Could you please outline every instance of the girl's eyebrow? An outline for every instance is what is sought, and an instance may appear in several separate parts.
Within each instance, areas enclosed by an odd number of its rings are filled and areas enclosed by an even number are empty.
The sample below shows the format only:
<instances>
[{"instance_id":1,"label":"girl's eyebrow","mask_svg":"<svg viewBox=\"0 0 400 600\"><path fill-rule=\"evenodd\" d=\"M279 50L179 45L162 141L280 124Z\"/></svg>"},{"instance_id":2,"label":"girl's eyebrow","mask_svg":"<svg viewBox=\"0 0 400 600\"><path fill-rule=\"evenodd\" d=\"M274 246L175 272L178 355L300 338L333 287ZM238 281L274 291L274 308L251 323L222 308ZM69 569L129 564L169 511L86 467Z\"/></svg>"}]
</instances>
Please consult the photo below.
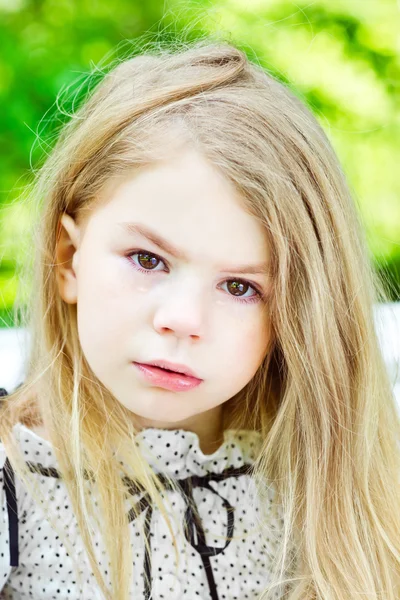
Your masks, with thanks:
<instances>
[{"instance_id":1,"label":"girl's eyebrow","mask_svg":"<svg viewBox=\"0 0 400 600\"><path fill-rule=\"evenodd\" d=\"M141 223L125 222L121 222L117 225L122 228L125 232L132 235L137 234L145 238L169 254L183 261L187 261L188 258L184 252L165 239L159 234ZM230 266L224 268L220 267L220 270L224 272L231 272L243 274L266 275L270 275L270 269L268 263L261 263L261 264Z\"/></svg>"}]
</instances>

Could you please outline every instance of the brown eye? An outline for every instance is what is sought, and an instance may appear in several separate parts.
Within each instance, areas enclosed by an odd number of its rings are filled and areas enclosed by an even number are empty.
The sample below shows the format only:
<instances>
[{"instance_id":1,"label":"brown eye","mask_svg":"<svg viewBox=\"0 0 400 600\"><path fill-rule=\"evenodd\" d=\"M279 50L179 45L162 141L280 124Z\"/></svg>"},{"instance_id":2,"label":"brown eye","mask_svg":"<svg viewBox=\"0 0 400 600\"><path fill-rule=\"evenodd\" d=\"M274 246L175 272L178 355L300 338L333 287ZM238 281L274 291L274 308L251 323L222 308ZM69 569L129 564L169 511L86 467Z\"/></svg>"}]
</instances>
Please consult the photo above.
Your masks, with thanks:
<instances>
[{"instance_id":1,"label":"brown eye","mask_svg":"<svg viewBox=\"0 0 400 600\"><path fill-rule=\"evenodd\" d=\"M139 252L138 254L137 252L138 259L140 266L141 266L146 269L151 269L157 266L158 263L160 259L155 256L155 255L145 252Z\"/></svg>"},{"instance_id":2,"label":"brown eye","mask_svg":"<svg viewBox=\"0 0 400 600\"><path fill-rule=\"evenodd\" d=\"M164 271L164 269L155 269L160 265L166 266L166 264L160 257L153 253L143 250L139 249L129 253L127 256L129 260L137 270L145 274L149 274L153 271L157 272Z\"/></svg>"},{"instance_id":3,"label":"brown eye","mask_svg":"<svg viewBox=\"0 0 400 600\"><path fill-rule=\"evenodd\" d=\"M248 283L240 281L241 280L230 280L227 285L227 287L231 289L229 290L236 296L240 296L244 291L244 293L251 287Z\"/></svg>"}]
</instances>

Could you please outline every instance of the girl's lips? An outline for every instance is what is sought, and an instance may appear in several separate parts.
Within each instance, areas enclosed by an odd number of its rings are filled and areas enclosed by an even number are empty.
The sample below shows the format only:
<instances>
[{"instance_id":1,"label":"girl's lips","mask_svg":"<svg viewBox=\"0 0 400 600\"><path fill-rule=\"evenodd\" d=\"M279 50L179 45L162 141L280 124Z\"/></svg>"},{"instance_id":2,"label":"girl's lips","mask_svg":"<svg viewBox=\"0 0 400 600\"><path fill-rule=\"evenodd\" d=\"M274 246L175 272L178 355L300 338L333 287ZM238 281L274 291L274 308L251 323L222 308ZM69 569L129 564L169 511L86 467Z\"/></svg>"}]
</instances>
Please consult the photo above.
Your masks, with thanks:
<instances>
[{"instance_id":1,"label":"girl's lips","mask_svg":"<svg viewBox=\"0 0 400 600\"><path fill-rule=\"evenodd\" d=\"M181 373L171 372L161 368L136 362L133 363L147 380L157 387L162 387L174 391L181 391L193 389L199 385L204 380L185 375Z\"/></svg>"}]
</instances>

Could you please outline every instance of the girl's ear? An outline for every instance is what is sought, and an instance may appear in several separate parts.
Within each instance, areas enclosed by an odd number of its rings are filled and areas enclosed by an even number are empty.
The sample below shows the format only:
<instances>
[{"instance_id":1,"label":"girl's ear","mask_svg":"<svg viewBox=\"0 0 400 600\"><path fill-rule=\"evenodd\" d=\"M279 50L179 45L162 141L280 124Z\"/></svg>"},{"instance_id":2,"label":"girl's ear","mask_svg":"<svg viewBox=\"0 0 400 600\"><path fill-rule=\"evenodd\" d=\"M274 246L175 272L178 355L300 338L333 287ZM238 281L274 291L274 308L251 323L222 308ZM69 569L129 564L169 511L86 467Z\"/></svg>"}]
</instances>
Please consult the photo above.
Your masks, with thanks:
<instances>
[{"instance_id":1,"label":"girl's ear","mask_svg":"<svg viewBox=\"0 0 400 600\"><path fill-rule=\"evenodd\" d=\"M56 262L55 266L57 283L60 295L65 302L69 304L77 304L77 283L76 274L78 259L79 237L79 227L71 216L64 213L60 219L58 227L58 233L56 245Z\"/></svg>"}]
</instances>

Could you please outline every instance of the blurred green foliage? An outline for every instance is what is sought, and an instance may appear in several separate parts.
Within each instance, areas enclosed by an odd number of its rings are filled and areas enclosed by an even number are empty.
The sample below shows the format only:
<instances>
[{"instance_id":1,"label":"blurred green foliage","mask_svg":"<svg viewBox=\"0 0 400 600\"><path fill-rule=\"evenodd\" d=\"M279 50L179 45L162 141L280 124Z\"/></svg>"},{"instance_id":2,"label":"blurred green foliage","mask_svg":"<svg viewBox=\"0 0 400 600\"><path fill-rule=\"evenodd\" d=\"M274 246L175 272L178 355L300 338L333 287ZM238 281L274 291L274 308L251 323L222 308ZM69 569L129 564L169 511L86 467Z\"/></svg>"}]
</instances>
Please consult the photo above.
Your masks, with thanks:
<instances>
[{"instance_id":1,"label":"blurred green foliage","mask_svg":"<svg viewBox=\"0 0 400 600\"><path fill-rule=\"evenodd\" d=\"M254 59L294 88L314 112L334 145L349 181L367 233L369 248L377 269L386 280L392 300L400 300L400 185L399 170L400 126L400 10L396 0L295 0L217 0L213 1L151 0L144 2L128 0L80 0L0 0L0 36L2 43L0 62L1 133L0 196L0 326L13 324L8 311L13 304L17 287L16 262L23 258L22 241L30 217L28 207L16 202L24 185L32 179L32 171L48 152L65 117L57 109L55 102L59 93L94 69L97 64L129 51L130 42L145 33L151 38L172 39L183 32L186 40L211 32L228 36Z\"/></svg>"}]
</instances>

